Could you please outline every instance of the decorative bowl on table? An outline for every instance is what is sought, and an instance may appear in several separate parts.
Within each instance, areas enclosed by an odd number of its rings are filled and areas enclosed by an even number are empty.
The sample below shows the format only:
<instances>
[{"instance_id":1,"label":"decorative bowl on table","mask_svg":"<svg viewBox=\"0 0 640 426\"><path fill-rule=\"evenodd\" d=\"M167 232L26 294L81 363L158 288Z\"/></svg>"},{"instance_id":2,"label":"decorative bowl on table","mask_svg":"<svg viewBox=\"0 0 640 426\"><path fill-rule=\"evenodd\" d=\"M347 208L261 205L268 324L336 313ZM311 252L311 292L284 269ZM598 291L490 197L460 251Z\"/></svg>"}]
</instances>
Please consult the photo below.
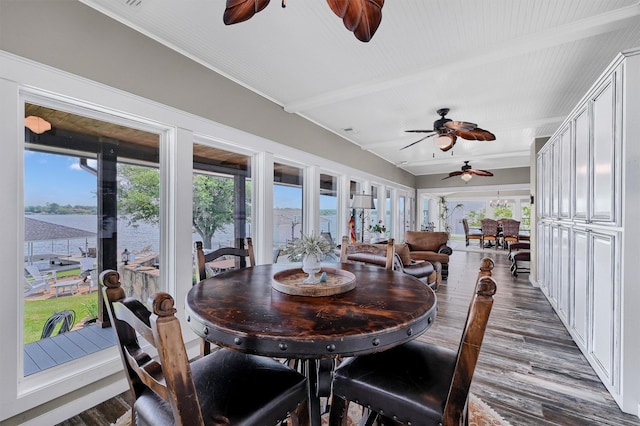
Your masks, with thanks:
<instances>
[{"instance_id":1,"label":"decorative bowl on table","mask_svg":"<svg viewBox=\"0 0 640 426\"><path fill-rule=\"evenodd\" d=\"M323 278L318 283L310 284L304 282L308 278L308 274L300 268L287 269L274 274L272 281L272 287L276 290L283 293L292 295L318 297L321 296L329 296L344 293L353 289L356 285L356 278L354 274L345 270L327 267L321 267L319 272Z\"/></svg>"}]
</instances>

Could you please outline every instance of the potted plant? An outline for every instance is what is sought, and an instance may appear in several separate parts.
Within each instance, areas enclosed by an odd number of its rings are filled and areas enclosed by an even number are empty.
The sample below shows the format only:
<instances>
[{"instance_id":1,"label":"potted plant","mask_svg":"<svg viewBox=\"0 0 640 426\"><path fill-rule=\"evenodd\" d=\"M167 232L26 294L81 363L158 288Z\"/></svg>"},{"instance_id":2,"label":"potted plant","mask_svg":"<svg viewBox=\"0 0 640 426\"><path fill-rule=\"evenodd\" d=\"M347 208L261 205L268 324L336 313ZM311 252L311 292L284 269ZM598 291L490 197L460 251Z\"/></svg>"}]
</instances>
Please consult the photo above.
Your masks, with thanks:
<instances>
[{"instance_id":1,"label":"potted plant","mask_svg":"<svg viewBox=\"0 0 640 426\"><path fill-rule=\"evenodd\" d=\"M306 283L315 283L319 282L319 278L315 278L315 274L320 271L320 263L324 257L331 252L331 247L328 241L324 237L312 233L307 236L304 235L300 238L287 242L286 246L283 251L290 261L298 261L302 260L303 264L302 270L310 276L303 281Z\"/></svg>"},{"instance_id":2,"label":"potted plant","mask_svg":"<svg viewBox=\"0 0 640 426\"><path fill-rule=\"evenodd\" d=\"M383 224L381 220L380 220L375 224L371 226L370 225L370 230L373 234L379 236L377 237L378 239L382 239L385 237L386 229L385 225Z\"/></svg>"}]
</instances>

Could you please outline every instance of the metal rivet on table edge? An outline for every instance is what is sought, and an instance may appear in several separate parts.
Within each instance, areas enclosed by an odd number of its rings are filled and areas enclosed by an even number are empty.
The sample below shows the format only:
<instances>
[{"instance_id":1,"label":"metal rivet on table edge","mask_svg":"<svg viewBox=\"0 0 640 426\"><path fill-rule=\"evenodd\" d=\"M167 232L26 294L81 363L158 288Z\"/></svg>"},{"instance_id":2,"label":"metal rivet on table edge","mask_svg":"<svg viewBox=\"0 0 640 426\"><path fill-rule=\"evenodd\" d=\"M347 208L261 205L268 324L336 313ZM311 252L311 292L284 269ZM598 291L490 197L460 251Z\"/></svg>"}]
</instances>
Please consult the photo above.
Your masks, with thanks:
<instances>
[{"instance_id":1,"label":"metal rivet on table edge","mask_svg":"<svg viewBox=\"0 0 640 426\"><path fill-rule=\"evenodd\" d=\"M326 348L328 352L334 352L336 348L334 344L328 344Z\"/></svg>"},{"instance_id":2,"label":"metal rivet on table edge","mask_svg":"<svg viewBox=\"0 0 640 426\"><path fill-rule=\"evenodd\" d=\"M413 332L411 328L410 327L407 331L407 335L410 336L414 333Z\"/></svg>"},{"instance_id":3,"label":"metal rivet on table edge","mask_svg":"<svg viewBox=\"0 0 640 426\"><path fill-rule=\"evenodd\" d=\"M279 349L282 351L286 351L288 348L287 344L285 343L280 343L279 345Z\"/></svg>"},{"instance_id":4,"label":"metal rivet on table edge","mask_svg":"<svg viewBox=\"0 0 640 426\"><path fill-rule=\"evenodd\" d=\"M237 345L241 345L242 343L242 339L238 337L234 338L234 343Z\"/></svg>"},{"instance_id":5,"label":"metal rivet on table edge","mask_svg":"<svg viewBox=\"0 0 640 426\"><path fill-rule=\"evenodd\" d=\"M203 333L206 335L210 334L209 333L209 331L208 327L204 327L203 329Z\"/></svg>"},{"instance_id":6,"label":"metal rivet on table edge","mask_svg":"<svg viewBox=\"0 0 640 426\"><path fill-rule=\"evenodd\" d=\"M380 342L379 338L374 338L372 342L373 346L377 346L381 343Z\"/></svg>"}]
</instances>

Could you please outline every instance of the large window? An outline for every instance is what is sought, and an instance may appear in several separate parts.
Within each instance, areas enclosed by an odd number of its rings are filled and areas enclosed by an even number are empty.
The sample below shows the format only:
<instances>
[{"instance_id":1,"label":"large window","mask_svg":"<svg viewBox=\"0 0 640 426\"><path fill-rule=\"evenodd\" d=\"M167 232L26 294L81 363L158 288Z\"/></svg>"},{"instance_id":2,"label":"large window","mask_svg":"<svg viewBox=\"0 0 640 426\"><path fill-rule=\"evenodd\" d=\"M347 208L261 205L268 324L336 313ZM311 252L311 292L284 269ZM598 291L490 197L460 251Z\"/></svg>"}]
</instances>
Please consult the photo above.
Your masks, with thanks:
<instances>
[{"instance_id":1,"label":"large window","mask_svg":"<svg viewBox=\"0 0 640 426\"><path fill-rule=\"evenodd\" d=\"M192 242L202 241L205 252L222 247L235 247L242 248L246 247L245 238L251 236L251 188L250 157L248 156L196 143L193 152L193 206L192 223L193 229ZM219 272L229 269L228 262L219 259L218 264L214 264L212 270Z\"/></svg>"},{"instance_id":2,"label":"large window","mask_svg":"<svg viewBox=\"0 0 640 426\"><path fill-rule=\"evenodd\" d=\"M339 243L341 236L338 232L338 180L337 176L326 174L320 174L320 229L321 235L325 237L331 243L332 247Z\"/></svg>"},{"instance_id":3,"label":"large window","mask_svg":"<svg viewBox=\"0 0 640 426\"><path fill-rule=\"evenodd\" d=\"M279 163L274 163L273 214L273 229L274 259L278 262L290 262L286 256L278 256L279 251L285 247L288 241L301 237L303 230L303 171L301 168Z\"/></svg>"},{"instance_id":4,"label":"large window","mask_svg":"<svg viewBox=\"0 0 640 426\"><path fill-rule=\"evenodd\" d=\"M25 103L24 182L24 271L23 314L24 376L30 375L103 349L106 344L97 324L108 324L108 318L102 309L101 294L98 290L98 270L115 269L120 272L127 294L145 298L159 290L160 221L159 135L117 123L31 103ZM55 339L60 333L70 333L79 336L71 339Z\"/></svg>"}]
</instances>

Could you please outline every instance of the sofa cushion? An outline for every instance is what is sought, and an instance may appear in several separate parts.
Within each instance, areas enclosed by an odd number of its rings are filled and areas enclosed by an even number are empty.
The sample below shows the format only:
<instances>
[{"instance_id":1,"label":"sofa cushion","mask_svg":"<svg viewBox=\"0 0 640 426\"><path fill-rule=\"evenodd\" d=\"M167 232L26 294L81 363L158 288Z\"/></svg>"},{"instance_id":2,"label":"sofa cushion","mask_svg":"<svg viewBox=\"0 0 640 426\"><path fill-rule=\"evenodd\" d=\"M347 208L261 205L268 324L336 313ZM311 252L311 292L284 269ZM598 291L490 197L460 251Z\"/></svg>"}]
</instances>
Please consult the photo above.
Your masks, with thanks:
<instances>
[{"instance_id":1,"label":"sofa cushion","mask_svg":"<svg viewBox=\"0 0 640 426\"><path fill-rule=\"evenodd\" d=\"M411 255L414 260L424 260L428 261L433 262L449 263L449 256L448 254L433 252L435 251L423 251L411 251Z\"/></svg>"}]
</instances>

